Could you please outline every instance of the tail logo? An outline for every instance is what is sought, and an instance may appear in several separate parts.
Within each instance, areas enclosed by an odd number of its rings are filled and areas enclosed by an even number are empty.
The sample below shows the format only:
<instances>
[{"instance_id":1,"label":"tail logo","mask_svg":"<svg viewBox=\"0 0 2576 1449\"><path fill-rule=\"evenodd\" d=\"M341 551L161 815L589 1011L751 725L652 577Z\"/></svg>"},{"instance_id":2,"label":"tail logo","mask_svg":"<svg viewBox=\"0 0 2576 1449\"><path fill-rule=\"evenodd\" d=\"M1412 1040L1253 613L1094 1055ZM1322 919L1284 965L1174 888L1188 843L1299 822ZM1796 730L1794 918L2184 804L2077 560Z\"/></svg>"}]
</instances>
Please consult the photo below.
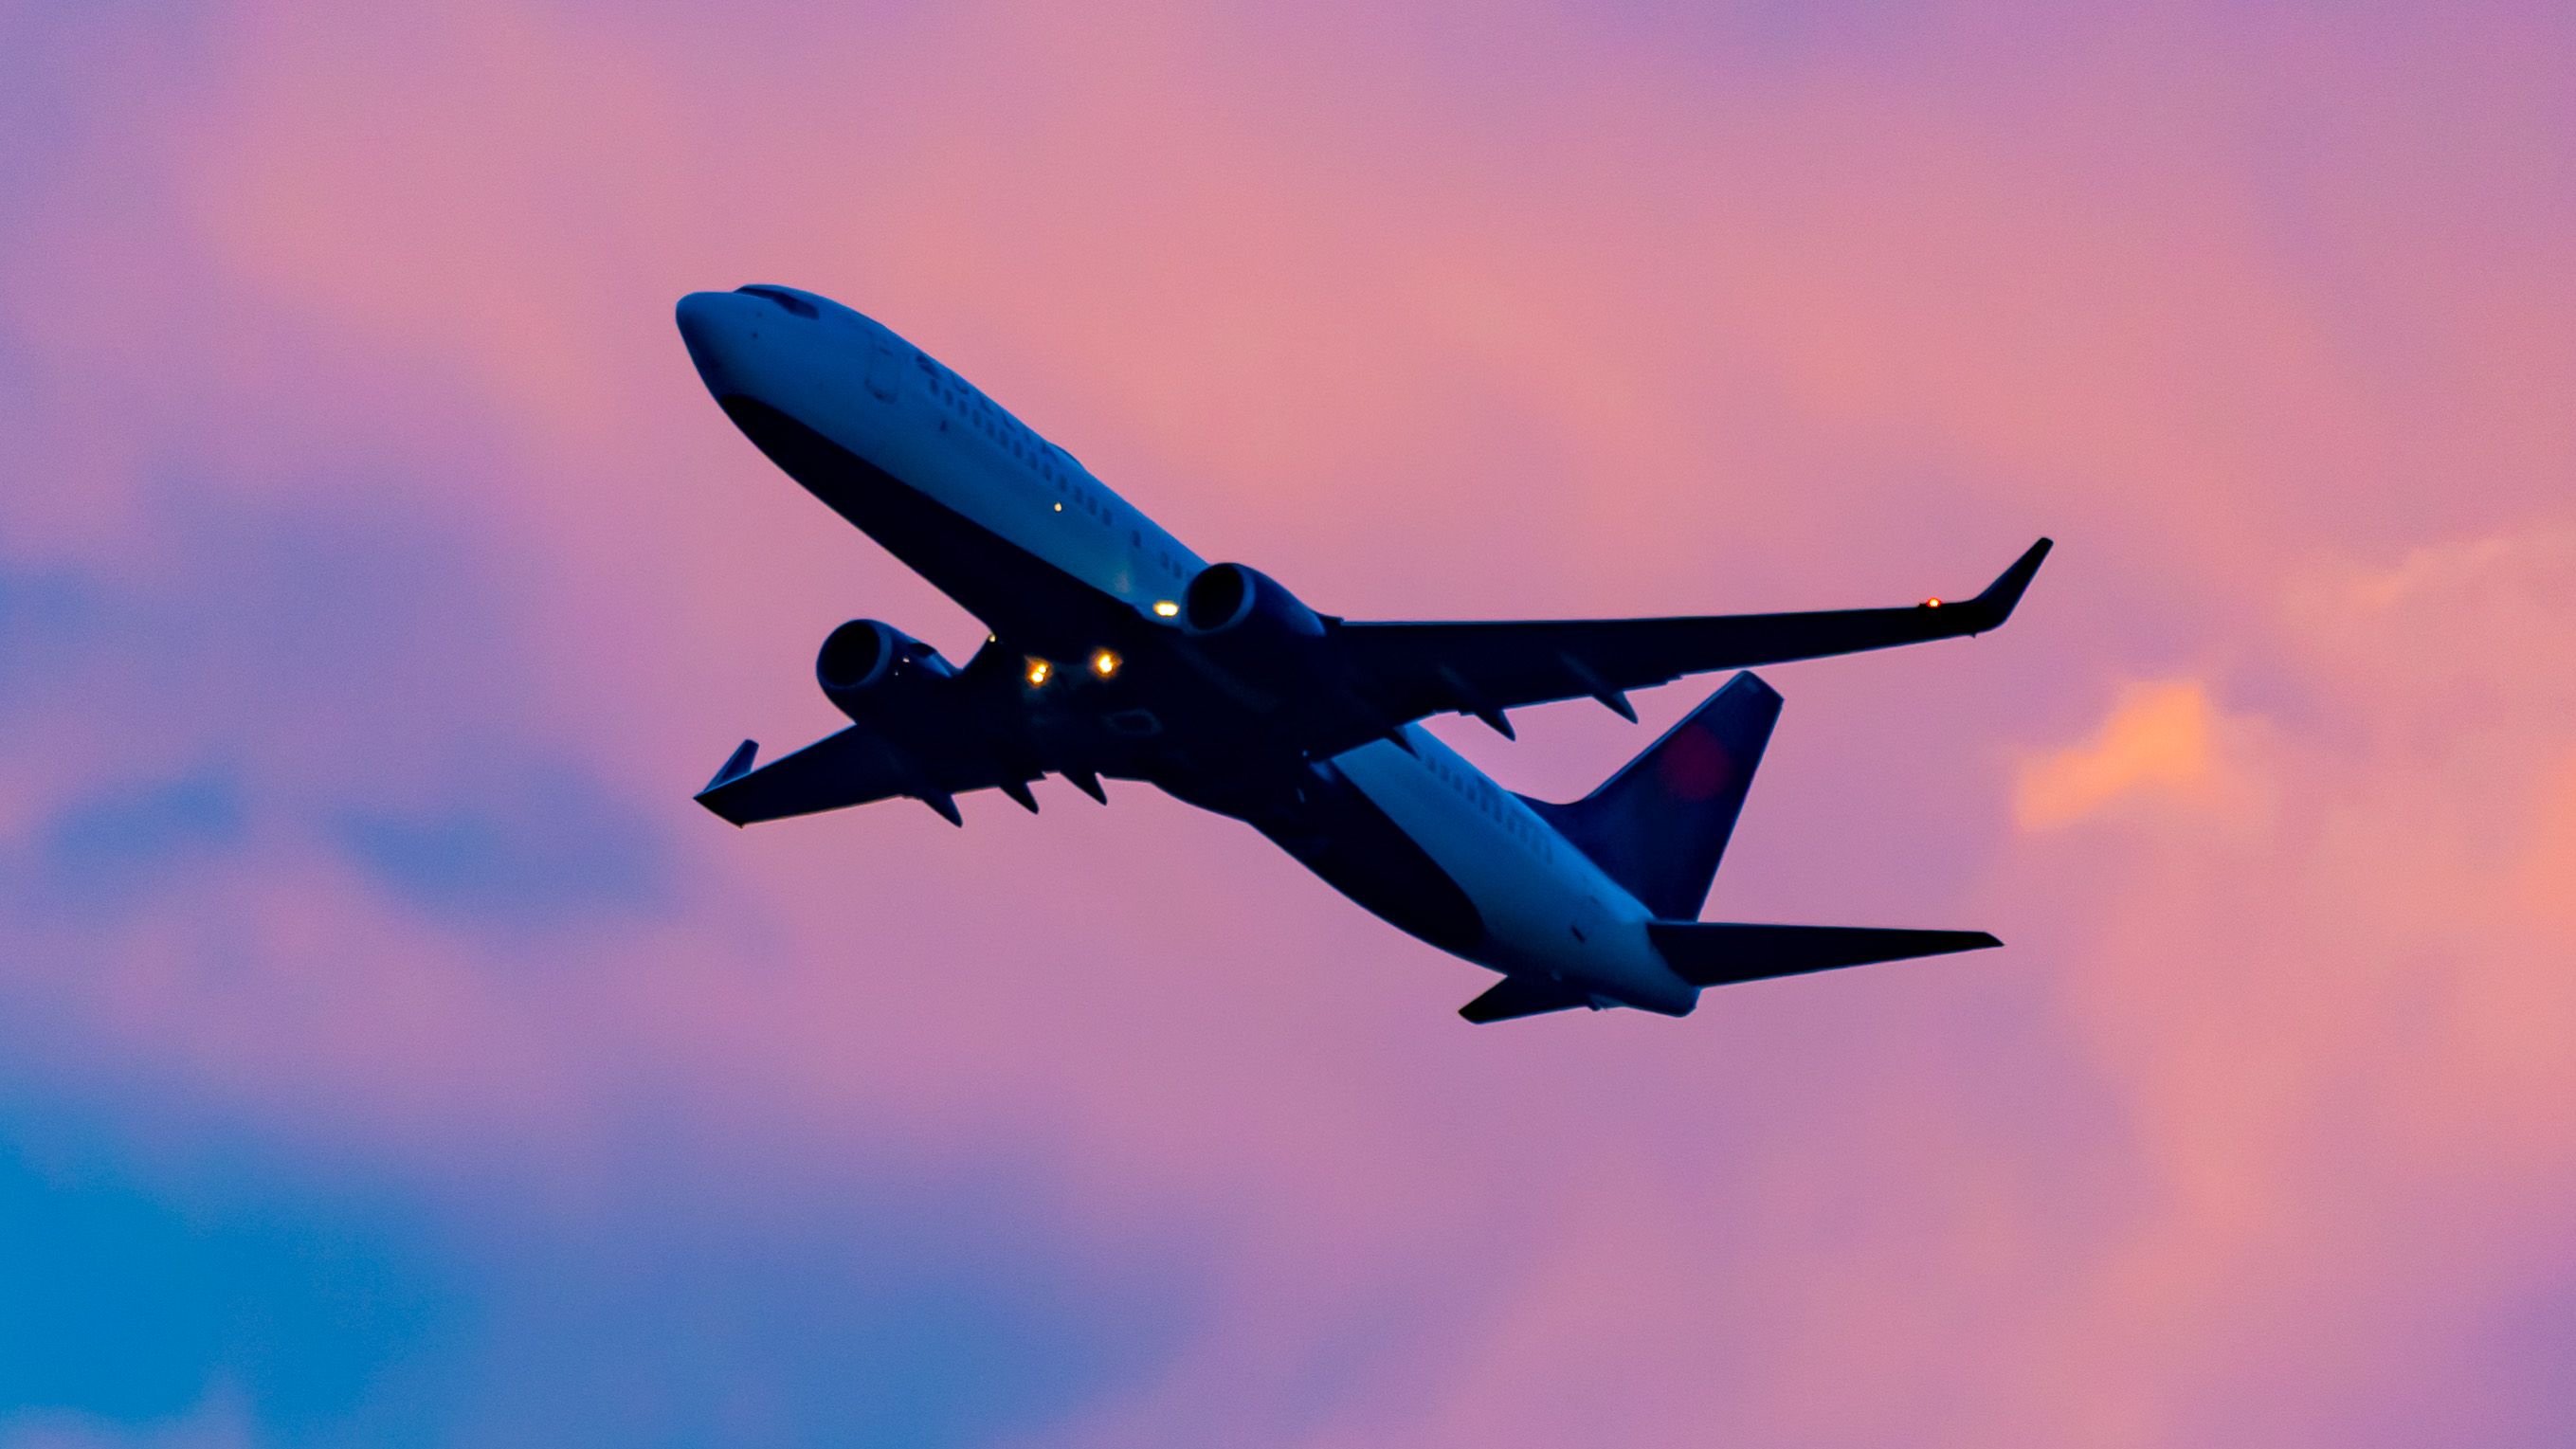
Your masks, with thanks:
<instances>
[{"instance_id":1,"label":"tail logo","mask_svg":"<svg viewBox=\"0 0 2576 1449\"><path fill-rule=\"evenodd\" d=\"M1654 756L1656 777L1669 797L1699 803L1723 795L1739 772L1733 755L1713 733L1695 729L1673 739Z\"/></svg>"}]
</instances>

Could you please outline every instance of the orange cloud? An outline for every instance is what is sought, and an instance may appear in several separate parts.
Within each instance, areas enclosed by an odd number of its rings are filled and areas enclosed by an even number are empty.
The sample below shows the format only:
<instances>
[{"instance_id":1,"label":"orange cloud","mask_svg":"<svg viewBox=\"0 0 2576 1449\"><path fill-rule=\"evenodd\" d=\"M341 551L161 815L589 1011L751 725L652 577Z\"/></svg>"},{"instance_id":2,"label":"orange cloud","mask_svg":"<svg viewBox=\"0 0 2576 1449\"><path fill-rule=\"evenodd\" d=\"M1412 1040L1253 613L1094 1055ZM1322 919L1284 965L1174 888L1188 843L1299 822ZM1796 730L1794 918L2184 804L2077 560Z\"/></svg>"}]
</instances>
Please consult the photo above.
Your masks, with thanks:
<instances>
[{"instance_id":1,"label":"orange cloud","mask_svg":"<svg viewBox=\"0 0 2576 1449\"><path fill-rule=\"evenodd\" d=\"M2247 784L2229 760L2222 738L2232 726L2214 708L2206 686L2196 679L2126 685L2109 715L2087 740L2028 760L2019 770L2014 789L2014 820L2025 831L2045 831L2061 828L2133 800L2152 799L2205 809L2245 798Z\"/></svg>"}]
</instances>

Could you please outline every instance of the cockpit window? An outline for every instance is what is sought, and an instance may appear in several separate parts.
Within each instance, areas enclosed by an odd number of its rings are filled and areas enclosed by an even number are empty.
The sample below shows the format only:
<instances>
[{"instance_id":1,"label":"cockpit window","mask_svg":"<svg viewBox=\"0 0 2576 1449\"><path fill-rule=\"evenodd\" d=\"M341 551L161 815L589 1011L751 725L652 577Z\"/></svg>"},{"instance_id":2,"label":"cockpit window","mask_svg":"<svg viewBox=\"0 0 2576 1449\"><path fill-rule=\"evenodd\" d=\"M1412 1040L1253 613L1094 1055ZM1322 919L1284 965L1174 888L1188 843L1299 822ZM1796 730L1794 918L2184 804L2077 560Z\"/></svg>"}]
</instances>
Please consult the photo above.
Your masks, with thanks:
<instances>
[{"instance_id":1,"label":"cockpit window","mask_svg":"<svg viewBox=\"0 0 2576 1449\"><path fill-rule=\"evenodd\" d=\"M793 314L810 319L817 318L819 314L815 306L805 299L783 289L769 286L749 285L736 289L741 293L765 298Z\"/></svg>"}]
</instances>

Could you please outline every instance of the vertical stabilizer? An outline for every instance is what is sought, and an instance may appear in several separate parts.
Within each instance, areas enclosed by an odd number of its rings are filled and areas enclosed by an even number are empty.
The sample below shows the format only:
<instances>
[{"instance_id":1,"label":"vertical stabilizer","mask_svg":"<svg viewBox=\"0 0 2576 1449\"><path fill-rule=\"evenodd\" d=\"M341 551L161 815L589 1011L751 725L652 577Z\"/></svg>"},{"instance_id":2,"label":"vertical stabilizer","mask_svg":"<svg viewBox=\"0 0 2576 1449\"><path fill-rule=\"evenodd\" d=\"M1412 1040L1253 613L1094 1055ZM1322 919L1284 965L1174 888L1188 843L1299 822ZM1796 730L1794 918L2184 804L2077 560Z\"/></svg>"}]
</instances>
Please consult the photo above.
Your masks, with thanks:
<instances>
[{"instance_id":1,"label":"vertical stabilizer","mask_svg":"<svg viewBox=\"0 0 2576 1449\"><path fill-rule=\"evenodd\" d=\"M1588 796L1570 804L1529 801L1533 809L1659 918L1690 920L1700 911L1781 708L1782 697L1754 674L1741 673Z\"/></svg>"}]
</instances>

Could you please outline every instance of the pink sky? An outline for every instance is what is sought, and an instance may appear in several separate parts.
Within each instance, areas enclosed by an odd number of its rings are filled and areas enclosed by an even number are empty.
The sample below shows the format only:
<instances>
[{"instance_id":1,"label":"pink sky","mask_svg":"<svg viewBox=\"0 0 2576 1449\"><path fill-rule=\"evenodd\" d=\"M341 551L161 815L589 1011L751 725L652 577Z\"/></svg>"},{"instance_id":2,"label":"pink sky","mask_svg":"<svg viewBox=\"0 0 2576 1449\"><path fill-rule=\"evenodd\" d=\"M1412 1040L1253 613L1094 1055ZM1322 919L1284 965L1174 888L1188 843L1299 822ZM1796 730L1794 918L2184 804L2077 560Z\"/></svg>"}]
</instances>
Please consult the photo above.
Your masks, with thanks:
<instances>
[{"instance_id":1,"label":"pink sky","mask_svg":"<svg viewBox=\"0 0 2576 1449\"><path fill-rule=\"evenodd\" d=\"M332 1415L282 1418L274 1385L219 1355L178 1407L131 1412L0 1383L0 1444L315 1442L401 1408L443 1442L859 1442L753 1350L703 1344L710 1409L621 1357L615 1322L704 1305L620 1286L679 1241L833 1261L888 1199L995 1214L1027 1279L1052 1285L1099 1365L947 1440L1035 1445L2563 1444L2576 1424L2576 502L2576 26L2542 8L2068 19L2047 8L1432 8L830 7L206 6L168 15L0 12L24 155L0 175L0 413L21 485L0 492L0 1030L12 1096L81 1123L64 1152L191 1204L235 1143L276 1201L380 1193L423 1218L481 1326L432 1348L395 1342ZM734 833L685 798L746 733L780 749L833 727L809 661L840 619L881 616L963 656L978 627L764 464L702 394L669 321L679 293L758 280L812 287L879 317L969 375L1210 558L1240 558L1359 618L1829 607L1972 589L2041 532L2061 547L2010 629L1976 641L1770 671L1788 706L1710 911L1719 917L1993 928L2007 951L1714 993L1683 1023L1613 1012L1470 1030L1451 1015L1483 976L1377 924L1242 829L1130 786L1104 812L1057 786L1040 817L975 799L961 833L906 805ZM1708 680L1645 698L1646 730L1571 704L1528 715L1520 744L1441 727L1509 787L1579 794L1706 691ZM565 1382L625 1406L567 1432L511 1367L524 1342L590 1335ZM538 1245L616 1239L593 1283L560 1310ZM905 1378L920 1395L975 1396L991 1370L970 1354ZM773 1308L756 1273L702 1293L749 1321Z\"/></svg>"}]
</instances>

